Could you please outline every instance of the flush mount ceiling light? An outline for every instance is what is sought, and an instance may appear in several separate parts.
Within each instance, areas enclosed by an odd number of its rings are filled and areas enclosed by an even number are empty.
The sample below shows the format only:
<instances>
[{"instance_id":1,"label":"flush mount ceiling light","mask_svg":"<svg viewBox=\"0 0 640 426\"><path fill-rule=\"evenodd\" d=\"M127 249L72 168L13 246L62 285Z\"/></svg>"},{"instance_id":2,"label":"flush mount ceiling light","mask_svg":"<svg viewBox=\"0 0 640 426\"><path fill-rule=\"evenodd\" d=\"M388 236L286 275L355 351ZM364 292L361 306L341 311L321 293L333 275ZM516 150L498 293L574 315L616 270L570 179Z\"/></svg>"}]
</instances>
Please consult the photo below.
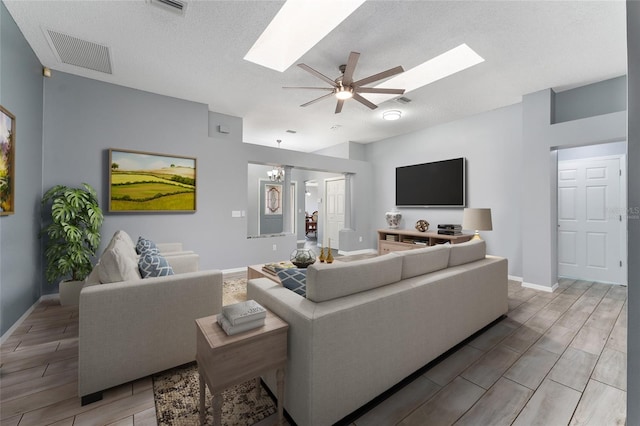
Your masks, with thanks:
<instances>
[{"instance_id":1,"label":"flush mount ceiling light","mask_svg":"<svg viewBox=\"0 0 640 426\"><path fill-rule=\"evenodd\" d=\"M345 87L341 85L337 88L336 87L335 95L337 99L344 100L349 99L353 97L353 89L349 87Z\"/></svg>"},{"instance_id":2,"label":"flush mount ceiling light","mask_svg":"<svg viewBox=\"0 0 640 426\"><path fill-rule=\"evenodd\" d=\"M245 56L244 59L280 72L284 71L328 34L361 5L366 0L316 1L287 0L276 15Z\"/></svg>"},{"instance_id":3,"label":"flush mount ceiling light","mask_svg":"<svg viewBox=\"0 0 640 426\"><path fill-rule=\"evenodd\" d=\"M464 43L456 47L415 67L408 70L403 73L389 79L375 87L376 89L396 87L404 87L406 93L434 82L441 79L449 76L478 64L484 62L484 58L479 55L467 45ZM391 98L387 95L376 94L369 96L369 99L377 105Z\"/></svg>"},{"instance_id":4,"label":"flush mount ceiling light","mask_svg":"<svg viewBox=\"0 0 640 426\"><path fill-rule=\"evenodd\" d=\"M389 121L394 121L400 119L402 115L401 111L397 110L388 110L383 113L383 119Z\"/></svg>"}]
</instances>

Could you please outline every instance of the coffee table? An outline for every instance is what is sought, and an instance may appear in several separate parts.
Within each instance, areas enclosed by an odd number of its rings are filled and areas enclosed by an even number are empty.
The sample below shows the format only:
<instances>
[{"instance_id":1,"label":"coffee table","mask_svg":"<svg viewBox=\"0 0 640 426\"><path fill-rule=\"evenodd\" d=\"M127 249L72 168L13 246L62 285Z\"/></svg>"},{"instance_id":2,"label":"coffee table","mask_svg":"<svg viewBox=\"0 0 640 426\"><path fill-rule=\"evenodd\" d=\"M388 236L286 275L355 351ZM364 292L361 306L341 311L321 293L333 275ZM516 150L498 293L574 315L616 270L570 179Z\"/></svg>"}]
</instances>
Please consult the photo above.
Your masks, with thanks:
<instances>
[{"instance_id":1,"label":"coffee table","mask_svg":"<svg viewBox=\"0 0 640 426\"><path fill-rule=\"evenodd\" d=\"M204 425L205 415L205 384L212 394L213 421L216 426L221 425L222 390L254 378L258 381L258 393L260 390L259 375L267 371L276 369L277 387L277 405L278 425L283 424L283 407L285 370L287 358L287 338L288 324L274 314L267 310L265 326L230 336L217 324L217 315L197 319L197 349L196 358L199 374L200 396L200 423Z\"/></svg>"},{"instance_id":2,"label":"coffee table","mask_svg":"<svg viewBox=\"0 0 640 426\"><path fill-rule=\"evenodd\" d=\"M263 269L264 264L259 264L257 265L252 265L247 267L247 279L267 278L279 284L282 284L277 274L272 273Z\"/></svg>"}]
</instances>

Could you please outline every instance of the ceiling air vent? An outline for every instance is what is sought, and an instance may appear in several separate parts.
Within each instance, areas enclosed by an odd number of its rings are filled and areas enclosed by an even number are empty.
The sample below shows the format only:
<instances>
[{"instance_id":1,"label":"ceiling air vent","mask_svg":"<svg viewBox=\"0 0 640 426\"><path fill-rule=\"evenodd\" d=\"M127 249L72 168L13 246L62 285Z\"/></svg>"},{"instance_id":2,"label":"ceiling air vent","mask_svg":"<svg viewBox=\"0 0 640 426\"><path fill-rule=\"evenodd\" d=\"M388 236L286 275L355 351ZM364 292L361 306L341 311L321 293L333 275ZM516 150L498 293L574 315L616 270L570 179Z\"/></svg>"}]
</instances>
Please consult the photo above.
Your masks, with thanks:
<instances>
[{"instance_id":1,"label":"ceiling air vent","mask_svg":"<svg viewBox=\"0 0 640 426\"><path fill-rule=\"evenodd\" d=\"M109 47L85 40L59 32L51 30L46 30L45 32L52 48L59 60L63 63L105 73L112 74L112 70Z\"/></svg>"},{"instance_id":2,"label":"ceiling air vent","mask_svg":"<svg viewBox=\"0 0 640 426\"><path fill-rule=\"evenodd\" d=\"M411 99L403 96L396 99L394 100L397 102L403 104L407 104L411 102Z\"/></svg>"},{"instance_id":3,"label":"ceiling air vent","mask_svg":"<svg viewBox=\"0 0 640 426\"><path fill-rule=\"evenodd\" d=\"M177 0L147 0L148 3L166 10L176 13L180 15L184 15L186 8L187 4L185 1Z\"/></svg>"}]
</instances>

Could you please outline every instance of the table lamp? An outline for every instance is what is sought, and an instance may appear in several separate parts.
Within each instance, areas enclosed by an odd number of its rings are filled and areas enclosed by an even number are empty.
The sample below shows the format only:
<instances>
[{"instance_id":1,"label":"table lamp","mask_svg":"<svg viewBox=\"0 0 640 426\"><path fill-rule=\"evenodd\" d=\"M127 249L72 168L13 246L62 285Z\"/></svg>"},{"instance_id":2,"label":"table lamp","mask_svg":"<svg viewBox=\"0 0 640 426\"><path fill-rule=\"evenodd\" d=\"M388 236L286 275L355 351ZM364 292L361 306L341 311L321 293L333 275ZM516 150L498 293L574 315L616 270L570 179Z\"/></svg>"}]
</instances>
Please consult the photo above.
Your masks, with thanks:
<instances>
[{"instance_id":1,"label":"table lamp","mask_svg":"<svg viewBox=\"0 0 640 426\"><path fill-rule=\"evenodd\" d=\"M462 229L475 230L475 234L471 240L480 239L479 230L492 230L491 208L465 208L463 214Z\"/></svg>"}]
</instances>

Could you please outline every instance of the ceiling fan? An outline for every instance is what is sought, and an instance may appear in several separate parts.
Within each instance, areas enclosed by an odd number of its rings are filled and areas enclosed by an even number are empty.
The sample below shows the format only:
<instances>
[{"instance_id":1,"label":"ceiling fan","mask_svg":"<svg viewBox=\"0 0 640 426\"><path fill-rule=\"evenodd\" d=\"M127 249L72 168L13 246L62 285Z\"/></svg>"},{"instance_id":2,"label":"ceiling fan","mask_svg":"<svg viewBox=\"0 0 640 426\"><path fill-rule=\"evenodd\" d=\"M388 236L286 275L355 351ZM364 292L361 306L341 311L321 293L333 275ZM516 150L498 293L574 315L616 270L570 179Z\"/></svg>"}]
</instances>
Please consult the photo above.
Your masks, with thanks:
<instances>
[{"instance_id":1,"label":"ceiling fan","mask_svg":"<svg viewBox=\"0 0 640 426\"><path fill-rule=\"evenodd\" d=\"M405 89L395 89L368 87L362 86L405 72L401 65L390 69L353 82L353 76L360 54L356 52L351 52L346 65L341 65L339 68L343 75L333 80L305 64L301 63L297 65L303 69L331 85L333 87L283 87L286 89L304 89L330 91L329 93L306 103L300 106L305 107L331 96L337 97L337 103L335 111L336 114L341 112L345 100L352 98L371 109L376 109L377 105L364 98L361 94L366 93L391 94L404 94Z\"/></svg>"}]
</instances>

